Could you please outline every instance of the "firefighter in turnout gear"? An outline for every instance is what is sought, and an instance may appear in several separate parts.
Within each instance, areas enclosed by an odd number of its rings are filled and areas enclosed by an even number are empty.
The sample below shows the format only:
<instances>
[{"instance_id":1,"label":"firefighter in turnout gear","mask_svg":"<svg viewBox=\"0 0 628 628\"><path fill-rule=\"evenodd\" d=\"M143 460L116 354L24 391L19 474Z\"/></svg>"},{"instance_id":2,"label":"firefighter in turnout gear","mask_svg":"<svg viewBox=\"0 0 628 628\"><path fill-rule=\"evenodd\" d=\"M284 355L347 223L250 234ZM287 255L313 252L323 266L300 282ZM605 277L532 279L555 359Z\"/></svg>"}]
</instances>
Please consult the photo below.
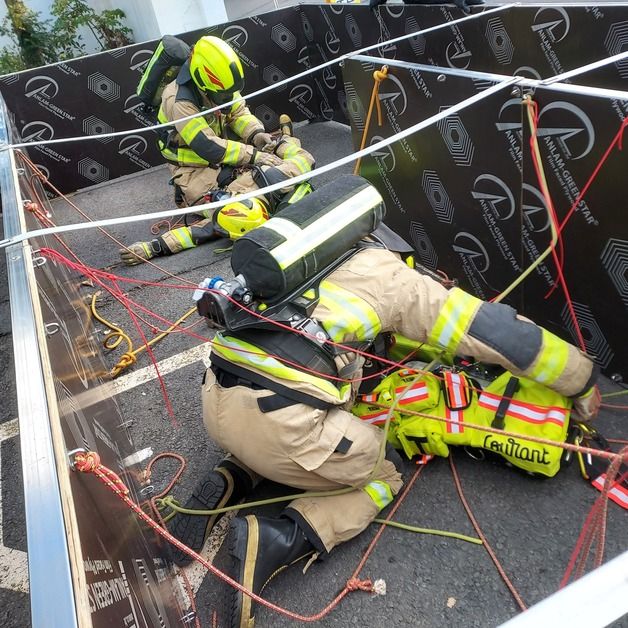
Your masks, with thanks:
<instances>
[{"instance_id":1,"label":"firefighter in turnout gear","mask_svg":"<svg viewBox=\"0 0 628 628\"><path fill-rule=\"evenodd\" d=\"M215 36L203 36L194 46L188 59L181 67L176 78L163 89L157 118L160 123L174 122L174 126L160 129L159 148L168 163L177 204L190 206L223 199L233 195L241 194L309 172L314 167L314 159L292 134L292 123L287 115L280 116L280 133L276 138L266 131L261 121L250 112L243 99L224 109L189 119L200 112L239 98L244 85L244 74L241 62L234 50L225 42ZM276 209L276 204L294 202L312 190L306 181L296 187L281 188L281 198L259 198L254 205L234 203L218 209L232 216L227 222L235 223L240 215L242 224L230 229L214 230L213 210L201 211L201 220L193 225L174 229L149 242L137 242L120 251L121 258L128 265L139 264L155 256L177 253L228 233L240 235L258 224Z\"/></svg>"},{"instance_id":2,"label":"firefighter in turnout gear","mask_svg":"<svg viewBox=\"0 0 628 628\"><path fill-rule=\"evenodd\" d=\"M350 413L366 360L356 350L367 350L382 332L394 332L418 342L426 342L445 351L497 365L574 399L574 407L583 419L596 412L595 395L589 394L598 373L591 358L555 335L520 316L508 305L485 302L456 287L450 289L402 261L410 247L380 223L384 204L376 189L359 176L346 176L320 188L236 242L231 259L237 281L227 286L250 285L254 299L245 299L237 290L229 293L258 313L284 312L286 285L300 315L288 312L281 327L260 324L238 325L213 306L202 309L202 303L219 303L209 292L199 299L199 311L226 328L216 334L202 388L203 418L210 438L231 456L198 485L188 505L206 508L235 504L261 477L305 491L349 490L342 494L294 499L277 519L249 514L233 519L230 531L231 576L258 595L268 580L281 569L308 555L323 555L363 531L394 498L402 487L402 478L389 451L381 462L383 431ZM171 529L180 540L198 551L214 522L210 517L176 514ZM254 604L249 597L232 588L225 626L253 626ZM330 261L317 275L310 267L325 254ZM283 277L263 276L274 260ZM218 292L226 288L217 280L203 285ZM294 278L303 272L303 284ZM254 240L266 248L253 248Z\"/></svg>"}]
</instances>

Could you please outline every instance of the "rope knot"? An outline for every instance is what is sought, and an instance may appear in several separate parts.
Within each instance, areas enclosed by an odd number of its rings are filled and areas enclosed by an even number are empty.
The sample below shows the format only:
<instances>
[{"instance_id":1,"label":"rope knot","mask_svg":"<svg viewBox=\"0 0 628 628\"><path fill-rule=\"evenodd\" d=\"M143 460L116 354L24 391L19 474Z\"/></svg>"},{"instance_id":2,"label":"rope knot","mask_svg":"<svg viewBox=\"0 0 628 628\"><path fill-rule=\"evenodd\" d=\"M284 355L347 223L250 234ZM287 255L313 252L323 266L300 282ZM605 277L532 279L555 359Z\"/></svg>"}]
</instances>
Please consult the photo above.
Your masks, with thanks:
<instances>
[{"instance_id":1,"label":"rope knot","mask_svg":"<svg viewBox=\"0 0 628 628\"><path fill-rule=\"evenodd\" d=\"M137 359L133 353L123 353L120 357L117 364L113 367L112 372L116 375L133 364L137 363Z\"/></svg>"},{"instance_id":2,"label":"rope knot","mask_svg":"<svg viewBox=\"0 0 628 628\"><path fill-rule=\"evenodd\" d=\"M349 591L353 591L360 590L370 592L374 592L373 584L370 579L362 580L355 578L350 578L347 582L346 587Z\"/></svg>"},{"instance_id":3,"label":"rope knot","mask_svg":"<svg viewBox=\"0 0 628 628\"><path fill-rule=\"evenodd\" d=\"M379 83L384 81L387 78L388 70L387 66L383 66L381 70L375 70L373 73L373 77L375 81Z\"/></svg>"},{"instance_id":4,"label":"rope knot","mask_svg":"<svg viewBox=\"0 0 628 628\"><path fill-rule=\"evenodd\" d=\"M74 460L74 466L78 471L88 473L92 472L99 467L101 463L99 455L95 452L76 453Z\"/></svg>"}]
</instances>

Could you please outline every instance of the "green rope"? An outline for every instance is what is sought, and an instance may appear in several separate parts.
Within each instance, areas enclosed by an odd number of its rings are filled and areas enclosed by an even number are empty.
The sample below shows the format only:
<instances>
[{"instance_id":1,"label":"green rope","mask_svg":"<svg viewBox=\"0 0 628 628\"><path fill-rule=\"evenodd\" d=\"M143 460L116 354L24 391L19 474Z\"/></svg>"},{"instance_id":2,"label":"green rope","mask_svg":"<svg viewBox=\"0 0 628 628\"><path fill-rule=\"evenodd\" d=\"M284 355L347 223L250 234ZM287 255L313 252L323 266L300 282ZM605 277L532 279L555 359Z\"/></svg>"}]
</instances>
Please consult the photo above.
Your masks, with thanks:
<instances>
[{"instance_id":1,"label":"green rope","mask_svg":"<svg viewBox=\"0 0 628 628\"><path fill-rule=\"evenodd\" d=\"M602 394L601 397L605 399L607 398L620 396L623 395L628 394L628 389L624 390L623 390L615 392Z\"/></svg>"},{"instance_id":2,"label":"green rope","mask_svg":"<svg viewBox=\"0 0 628 628\"><path fill-rule=\"evenodd\" d=\"M433 529L424 528L412 526L393 521L391 521L380 519L375 519L373 523L381 524L417 533L429 534L454 538L460 540L479 545L483 545L483 541L479 538L471 537L458 533Z\"/></svg>"}]
</instances>

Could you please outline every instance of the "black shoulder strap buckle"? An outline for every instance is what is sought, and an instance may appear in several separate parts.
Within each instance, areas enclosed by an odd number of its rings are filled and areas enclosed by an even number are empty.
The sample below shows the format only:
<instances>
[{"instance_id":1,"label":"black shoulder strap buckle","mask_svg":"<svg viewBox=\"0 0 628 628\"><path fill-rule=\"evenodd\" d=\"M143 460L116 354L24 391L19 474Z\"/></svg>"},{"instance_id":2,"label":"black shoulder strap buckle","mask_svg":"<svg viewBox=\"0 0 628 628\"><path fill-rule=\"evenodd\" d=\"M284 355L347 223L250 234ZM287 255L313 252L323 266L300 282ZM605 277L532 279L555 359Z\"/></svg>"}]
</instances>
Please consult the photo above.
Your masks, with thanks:
<instances>
[{"instance_id":1,"label":"black shoulder strap buckle","mask_svg":"<svg viewBox=\"0 0 628 628\"><path fill-rule=\"evenodd\" d=\"M519 379L513 376L511 376L506 386L502 397L499 404L494 418L491 424L491 427L497 429L504 429L505 425L505 416L511 401L514 395L517 391L519 387Z\"/></svg>"}]
</instances>

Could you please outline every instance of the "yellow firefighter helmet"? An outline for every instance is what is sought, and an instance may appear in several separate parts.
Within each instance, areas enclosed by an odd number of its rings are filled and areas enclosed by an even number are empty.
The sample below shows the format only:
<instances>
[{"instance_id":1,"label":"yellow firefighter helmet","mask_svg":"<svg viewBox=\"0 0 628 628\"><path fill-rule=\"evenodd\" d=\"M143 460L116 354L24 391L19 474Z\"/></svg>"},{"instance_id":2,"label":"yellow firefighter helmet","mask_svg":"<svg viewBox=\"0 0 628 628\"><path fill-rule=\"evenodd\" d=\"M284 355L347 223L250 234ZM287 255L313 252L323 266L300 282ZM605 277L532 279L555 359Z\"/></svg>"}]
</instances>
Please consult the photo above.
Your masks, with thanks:
<instances>
[{"instance_id":1,"label":"yellow firefighter helmet","mask_svg":"<svg viewBox=\"0 0 628 628\"><path fill-rule=\"evenodd\" d=\"M230 101L236 92L240 92L244 85L244 74L241 62L234 50L225 41L213 36L204 36L199 39L193 47L190 62L190 74L197 87L204 92L217 104L222 104Z\"/></svg>"},{"instance_id":2,"label":"yellow firefighter helmet","mask_svg":"<svg viewBox=\"0 0 628 628\"><path fill-rule=\"evenodd\" d=\"M213 216L213 226L215 231L222 236L234 240L242 236L257 227L261 225L269 219L268 211L264 202L256 198L229 203L218 209Z\"/></svg>"}]
</instances>

